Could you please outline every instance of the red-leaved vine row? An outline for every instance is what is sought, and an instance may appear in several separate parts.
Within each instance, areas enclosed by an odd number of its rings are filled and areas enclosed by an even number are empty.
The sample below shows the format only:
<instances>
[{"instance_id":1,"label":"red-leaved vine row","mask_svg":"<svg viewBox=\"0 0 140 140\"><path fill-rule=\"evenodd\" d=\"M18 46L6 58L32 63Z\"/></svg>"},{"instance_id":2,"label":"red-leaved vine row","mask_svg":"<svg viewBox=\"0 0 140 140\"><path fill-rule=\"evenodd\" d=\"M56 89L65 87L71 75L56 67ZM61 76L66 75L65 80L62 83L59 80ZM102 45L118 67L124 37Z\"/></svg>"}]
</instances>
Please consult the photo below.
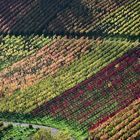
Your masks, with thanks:
<instances>
[{"instance_id":1,"label":"red-leaved vine row","mask_svg":"<svg viewBox=\"0 0 140 140\"><path fill-rule=\"evenodd\" d=\"M34 115L48 115L60 120L65 120L69 124L73 126L77 126L81 130L86 130L92 128L92 129L96 127L118 112L119 111L127 106L136 99L140 97L140 75L139 77L140 71L140 49L137 47L113 62L96 74L71 89L68 90L59 96L58 96L45 104L36 109L31 113Z\"/></svg>"}]
</instances>

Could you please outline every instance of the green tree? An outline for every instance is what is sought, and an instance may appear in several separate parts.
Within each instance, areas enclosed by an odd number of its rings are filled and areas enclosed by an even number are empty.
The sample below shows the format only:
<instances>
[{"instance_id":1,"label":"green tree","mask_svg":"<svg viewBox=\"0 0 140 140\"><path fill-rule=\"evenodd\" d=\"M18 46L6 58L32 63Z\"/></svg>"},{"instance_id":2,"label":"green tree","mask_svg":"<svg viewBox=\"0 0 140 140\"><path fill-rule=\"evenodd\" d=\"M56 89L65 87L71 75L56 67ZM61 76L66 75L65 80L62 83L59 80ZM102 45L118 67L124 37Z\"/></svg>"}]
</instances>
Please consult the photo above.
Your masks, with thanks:
<instances>
[{"instance_id":1,"label":"green tree","mask_svg":"<svg viewBox=\"0 0 140 140\"><path fill-rule=\"evenodd\" d=\"M58 132L54 137L54 140L71 140L71 136L68 131L62 131Z\"/></svg>"},{"instance_id":2,"label":"green tree","mask_svg":"<svg viewBox=\"0 0 140 140\"><path fill-rule=\"evenodd\" d=\"M71 140L71 136L68 131L60 131L54 135L52 137L51 132L49 129L48 131L44 129L40 129L32 136L31 140Z\"/></svg>"},{"instance_id":3,"label":"green tree","mask_svg":"<svg viewBox=\"0 0 140 140\"><path fill-rule=\"evenodd\" d=\"M46 130L42 128L40 129L35 133L31 139L32 140L54 140L52 136L51 135L50 129L49 131L46 131Z\"/></svg>"}]
</instances>

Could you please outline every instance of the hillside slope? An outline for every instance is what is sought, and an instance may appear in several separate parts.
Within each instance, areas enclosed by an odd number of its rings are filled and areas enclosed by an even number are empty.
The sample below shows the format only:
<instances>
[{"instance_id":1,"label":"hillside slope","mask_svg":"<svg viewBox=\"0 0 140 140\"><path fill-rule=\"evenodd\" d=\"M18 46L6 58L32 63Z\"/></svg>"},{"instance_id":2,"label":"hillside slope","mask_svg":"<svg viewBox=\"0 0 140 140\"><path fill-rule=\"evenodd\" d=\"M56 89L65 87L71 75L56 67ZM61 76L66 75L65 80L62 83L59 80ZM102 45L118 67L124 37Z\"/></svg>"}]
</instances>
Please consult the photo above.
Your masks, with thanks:
<instances>
[{"instance_id":1,"label":"hillside slope","mask_svg":"<svg viewBox=\"0 0 140 140\"><path fill-rule=\"evenodd\" d=\"M132 139L139 136L139 105L134 102L139 102L140 94L140 4L140 0L49 0L0 0L0 120L25 123L39 124L57 128L61 130L66 129L78 140L82 140L88 137L89 131L91 131L91 137L96 137L100 139ZM136 106L137 113L133 116L132 124L138 123L135 127L128 125L129 115L127 108L130 108ZM120 114L126 113L125 121L119 125L119 130L114 129L116 122L116 117ZM5 139L10 137L7 131ZM103 125L104 126L101 131L98 128ZM106 122L109 127L104 125ZM11 134L12 139L15 136Z\"/></svg>"}]
</instances>

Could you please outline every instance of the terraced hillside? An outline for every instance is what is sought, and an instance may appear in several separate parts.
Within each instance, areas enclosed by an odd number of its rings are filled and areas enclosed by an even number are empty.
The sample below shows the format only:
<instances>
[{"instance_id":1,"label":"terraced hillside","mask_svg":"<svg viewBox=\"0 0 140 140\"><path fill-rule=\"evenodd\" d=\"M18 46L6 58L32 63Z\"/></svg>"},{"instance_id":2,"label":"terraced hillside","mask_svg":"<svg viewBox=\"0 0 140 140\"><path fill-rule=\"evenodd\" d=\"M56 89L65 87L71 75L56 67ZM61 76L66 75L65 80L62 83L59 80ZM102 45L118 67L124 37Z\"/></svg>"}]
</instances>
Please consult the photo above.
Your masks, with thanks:
<instances>
[{"instance_id":1,"label":"terraced hillside","mask_svg":"<svg viewBox=\"0 0 140 140\"><path fill-rule=\"evenodd\" d=\"M133 139L140 137L139 130L139 121L140 78L140 4L139 0L74 0L13 0L0 0L0 120L5 121L45 125L62 130L66 129L77 140L83 140L88 137L92 139L112 140ZM19 135L16 137L13 133L20 131L21 139L24 138L24 133L21 135L22 128L11 128L17 130L11 130L4 133L5 136L0 136L0 139L7 140L9 137L15 140L20 139ZM26 130L25 135L36 132ZM135 111L138 111L133 115L131 113ZM125 116L120 117L123 113Z\"/></svg>"}]
</instances>

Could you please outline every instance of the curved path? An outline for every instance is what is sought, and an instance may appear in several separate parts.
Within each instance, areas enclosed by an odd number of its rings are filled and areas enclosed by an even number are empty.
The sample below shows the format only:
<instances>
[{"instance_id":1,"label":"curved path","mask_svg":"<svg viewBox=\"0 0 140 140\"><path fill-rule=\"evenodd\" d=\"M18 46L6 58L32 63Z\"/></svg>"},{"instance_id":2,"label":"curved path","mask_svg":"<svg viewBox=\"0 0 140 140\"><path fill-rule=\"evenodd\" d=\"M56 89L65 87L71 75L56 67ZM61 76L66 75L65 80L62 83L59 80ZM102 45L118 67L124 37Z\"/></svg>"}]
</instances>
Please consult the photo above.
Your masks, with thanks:
<instances>
[{"instance_id":1,"label":"curved path","mask_svg":"<svg viewBox=\"0 0 140 140\"><path fill-rule=\"evenodd\" d=\"M29 127L29 125L33 125L31 126L36 129L38 128L42 128L48 130L52 131L51 132L51 135L54 135L60 131L58 129L45 126L41 125L38 125L26 123L21 123L11 122L7 122L3 121L4 126L6 126L10 124L12 124L14 126ZM71 140L77 140L75 138L71 138Z\"/></svg>"}]
</instances>

